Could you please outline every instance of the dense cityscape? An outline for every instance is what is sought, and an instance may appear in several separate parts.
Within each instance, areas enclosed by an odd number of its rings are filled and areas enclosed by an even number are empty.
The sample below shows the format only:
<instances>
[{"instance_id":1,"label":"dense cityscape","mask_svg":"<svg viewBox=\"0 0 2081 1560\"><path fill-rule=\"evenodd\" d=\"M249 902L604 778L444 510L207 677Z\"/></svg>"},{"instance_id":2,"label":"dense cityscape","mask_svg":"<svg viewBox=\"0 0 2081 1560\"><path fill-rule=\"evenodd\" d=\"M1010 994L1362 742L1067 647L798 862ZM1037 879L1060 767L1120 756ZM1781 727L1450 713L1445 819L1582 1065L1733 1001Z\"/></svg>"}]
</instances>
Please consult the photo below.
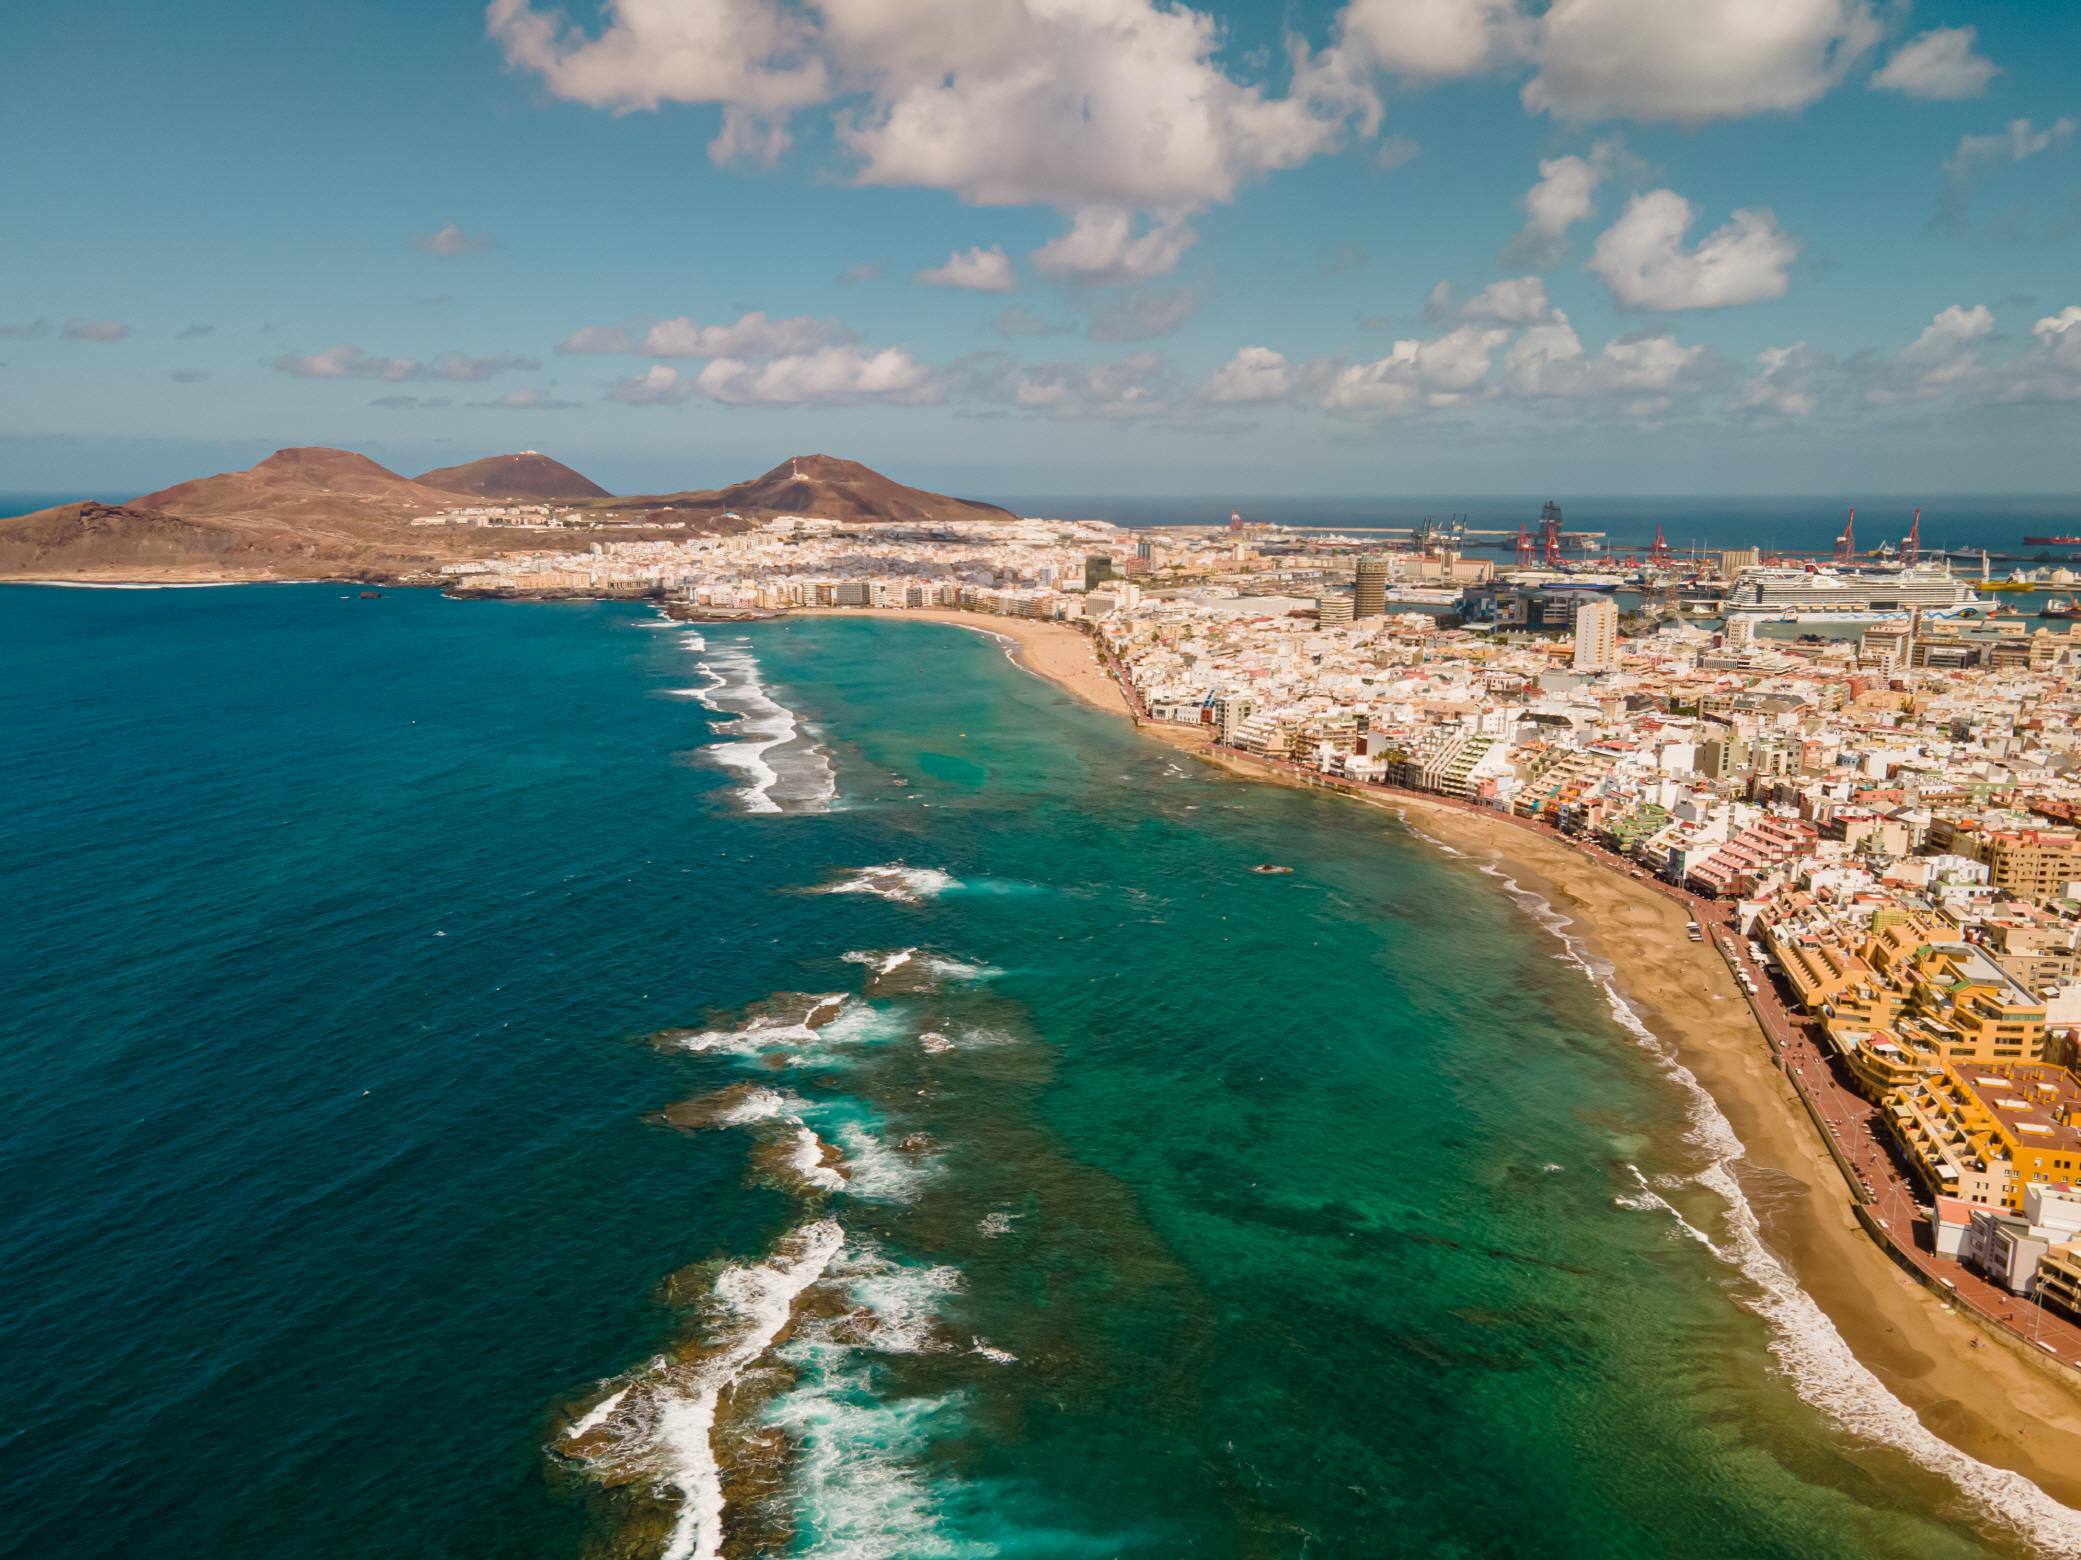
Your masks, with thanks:
<instances>
[{"instance_id":1,"label":"dense cityscape","mask_svg":"<svg viewBox=\"0 0 2081 1560\"><path fill-rule=\"evenodd\" d=\"M630 542L448 566L452 587L473 592L664 595L674 613L709 622L809 609L971 612L1076 624L1090 634L1141 718L1235 756L1334 788L1424 793L1555 832L1694 903L1693 940L1711 931L1864 1206L1860 1218L1902 1261L2048 1352L2081 1365L2081 1045L2081 649L2055 596L2033 617L2000 604L2074 579L2064 566L1974 584L1915 558L1763 559L1751 550L1678 560L1658 540L1648 562L1529 556L1523 531L1516 566L1471 556L1453 530L1427 527L1395 542L1248 525L1135 533L1097 522L1033 520L997 527L852 526L792 516L731 538Z\"/></svg>"}]
</instances>

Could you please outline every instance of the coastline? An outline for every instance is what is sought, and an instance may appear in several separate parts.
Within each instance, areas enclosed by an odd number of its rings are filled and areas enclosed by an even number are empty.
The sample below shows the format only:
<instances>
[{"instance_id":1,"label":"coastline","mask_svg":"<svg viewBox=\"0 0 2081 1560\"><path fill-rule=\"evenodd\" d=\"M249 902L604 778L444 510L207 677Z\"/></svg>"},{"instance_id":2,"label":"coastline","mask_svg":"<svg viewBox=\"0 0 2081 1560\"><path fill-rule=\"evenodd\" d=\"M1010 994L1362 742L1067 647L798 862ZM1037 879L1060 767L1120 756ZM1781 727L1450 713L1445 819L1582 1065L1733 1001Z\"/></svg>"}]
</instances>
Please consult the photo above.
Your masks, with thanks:
<instances>
[{"instance_id":1,"label":"coastline","mask_svg":"<svg viewBox=\"0 0 2081 1560\"><path fill-rule=\"evenodd\" d=\"M1099 657L1090 638L1080 630L1065 623L949 609L841 608L791 608L780 618L861 617L934 622L979 631L1013 643L1015 662L1046 681L1056 684L1086 704L1126 717L1132 711L1119 685Z\"/></svg>"},{"instance_id":2,"label":"coastline","mask_svg":"<svg viewBox=\"0 0 2081 1560\"><path fill-rule=\"evenodd\" d=\"M2020 1475L2061 1505L2081 1510L2081 1383L2068 1368L2034 1356L2014 1339L1979 1325L1900 1268L1857 1219L1848 1183L1790 1082L1774 1063L1769 1040L1717 951L1686 939L1682 904L1560 840L1414 794L1377 797L1338 792L1349 800L1397 815L1412 831L1501 875L1566 919L1565 935L1610 969L1611 986L1717 1107L1743 1146L1730 1170L1755 1211L1763 1240L1838 1333L1853 1357L1908 1409L1928 1433L1990 1468ZM1304 790L1319 789L1241 756L1211 750L1210 733L1135 719L1139 732L1243 778ZM1129 713L1116 682L1115 712ZM1855 1412L1834 1415L1854 1425Z\"/></svg>"}]
</instances>

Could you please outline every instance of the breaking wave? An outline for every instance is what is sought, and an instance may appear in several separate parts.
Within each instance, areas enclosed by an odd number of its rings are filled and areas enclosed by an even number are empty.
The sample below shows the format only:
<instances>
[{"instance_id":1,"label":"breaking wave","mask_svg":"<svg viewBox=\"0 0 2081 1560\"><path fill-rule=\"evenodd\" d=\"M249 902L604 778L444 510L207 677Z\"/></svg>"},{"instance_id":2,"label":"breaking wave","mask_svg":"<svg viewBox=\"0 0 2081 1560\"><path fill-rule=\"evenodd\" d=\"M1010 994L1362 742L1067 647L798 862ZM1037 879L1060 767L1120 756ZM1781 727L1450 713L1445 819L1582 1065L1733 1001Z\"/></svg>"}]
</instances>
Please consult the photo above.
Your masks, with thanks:
<instances>
[{"instance_id":1,"label":"breaking wave","mask_svg":"<svg viewBox=\"0 0 2081 1560\"><path fill-rule=\"evenodd\" d=\"M827 752L804 729L797 715L772 697L761 680L757 660L747 649L725 649L708 652L696 667L710 679L707 687L690 691L709 711L729 718L720 730L730 740L701 750L709 759L746 778L737 794L746 812L762 814L827 811L836 796L835 772ZM706 644L696 636L689 649L706 652Z\"/></svg>"},{"instance_id":2,"label":"breaking wave","mask_svg":"<svg viewBox=\"0 0 2081 1560\"><path fill-rule=\"evenodd\" d=\"M896 903L921 904L962 885L948 873L934 868L915 868L896 863L859 870L825 887L822 891L834 894L870 894Z\"/></svg>"}]
</instances>

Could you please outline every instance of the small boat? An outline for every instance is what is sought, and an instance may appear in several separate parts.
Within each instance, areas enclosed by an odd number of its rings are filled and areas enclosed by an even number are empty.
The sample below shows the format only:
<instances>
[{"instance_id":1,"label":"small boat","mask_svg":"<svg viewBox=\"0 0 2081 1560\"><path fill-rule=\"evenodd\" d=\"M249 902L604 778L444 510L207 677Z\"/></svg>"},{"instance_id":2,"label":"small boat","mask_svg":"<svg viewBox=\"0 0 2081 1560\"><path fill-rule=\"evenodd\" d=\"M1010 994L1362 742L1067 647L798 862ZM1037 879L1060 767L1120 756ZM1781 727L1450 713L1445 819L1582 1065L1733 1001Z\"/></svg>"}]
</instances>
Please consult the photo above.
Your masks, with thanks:
<instances>
[{"instance_id":1,"label":"small boat","mask_svg":"<svg viewBox=\"0 0 2081 1560\"><path fill-rule=\"evenodd\" d=\"M1294 870L1289 866L1266 863L1262 863L1254 866L1250 870L1254 873L1268 875L1289 874Z\"/></svg>"},{"instance_id":2,"label":"small boat","mask_svg":"<svg viewBox=\"0 0 2081 1560\"><path fill-rule=\"evenodd\" d=\"M359 598L364 600L373 599L380 599L381 593L379 590L370 589L359 591Z\"/></svg>"},{"instance_id":3,"label":"small boat","mask_svg":"<svg viewBox=\"0 0 2081 1560\"><path fill-rule=\"evenodd\" d=\"M2054 597L2046 601L2037 614L2040 618L2051 619L2070 619L2081 618L2081 606L2066 598Z\"/></svg>"}]
</instances>

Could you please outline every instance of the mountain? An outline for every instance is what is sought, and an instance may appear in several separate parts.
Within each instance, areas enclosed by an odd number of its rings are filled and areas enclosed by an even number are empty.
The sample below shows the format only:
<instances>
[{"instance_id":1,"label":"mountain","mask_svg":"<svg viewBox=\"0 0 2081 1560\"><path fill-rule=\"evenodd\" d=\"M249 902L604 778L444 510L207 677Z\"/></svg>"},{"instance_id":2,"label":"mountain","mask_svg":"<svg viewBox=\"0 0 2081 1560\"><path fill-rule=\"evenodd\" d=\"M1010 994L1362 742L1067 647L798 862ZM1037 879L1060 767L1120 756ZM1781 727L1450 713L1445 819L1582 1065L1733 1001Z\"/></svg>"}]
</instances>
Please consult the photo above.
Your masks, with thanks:
<instances>
[{"instance_id":1,"label":"mountain","mask_svg":"<svg viewBox=\"0 0 2081 1560\"><path fill-rule=\"evenodd\" d=\"M784 515L812 516L847 523L894 522L926 524L957 522L1007 522L1019 517L988 503L945 496L903 485L859 463L824 455L793 457L759 477L724 488L618 500L613 508L650 510L664 519L679 514L738 515L749 520Z\"/></svg>"},{"instance_id":2,"label":"mountain","mask_svg":"<svg viewBox=\"0 0 2081 1560\"><path fill-rule=\"evenodd\" d=\"M281 449L250 469L186 481L131 501L134 508L159 510L192 517L353 526L368 522L389 522L434 513L457 504L458 494L416 484L361 454L318 446Z\"/></svg>"},{"instance_id":3,"label":"mountain","mask_svg":"<svg viewBox=\"0 0 2081 1560\"><path fill-rule=\"evenodd\" d=\"M608 498L609 492L568 466L531 450L514 454L491 456L464 464L427 471L413 480L421 486L483 498L531 500L576 500Z\"/></svg>"},{"instance_id":4,"label":"mountain","mask_svg":"<svg viewBox=\"0 0 2081 1560\"><path fill-rule=\"evenodd\" d=\"M0 521L0 574L29 578L237 572L269 569L272 559L252 556L251 540L236 528L133 505L110 505L90 501L64 505Z\"/></svg>"}]
</instances>

